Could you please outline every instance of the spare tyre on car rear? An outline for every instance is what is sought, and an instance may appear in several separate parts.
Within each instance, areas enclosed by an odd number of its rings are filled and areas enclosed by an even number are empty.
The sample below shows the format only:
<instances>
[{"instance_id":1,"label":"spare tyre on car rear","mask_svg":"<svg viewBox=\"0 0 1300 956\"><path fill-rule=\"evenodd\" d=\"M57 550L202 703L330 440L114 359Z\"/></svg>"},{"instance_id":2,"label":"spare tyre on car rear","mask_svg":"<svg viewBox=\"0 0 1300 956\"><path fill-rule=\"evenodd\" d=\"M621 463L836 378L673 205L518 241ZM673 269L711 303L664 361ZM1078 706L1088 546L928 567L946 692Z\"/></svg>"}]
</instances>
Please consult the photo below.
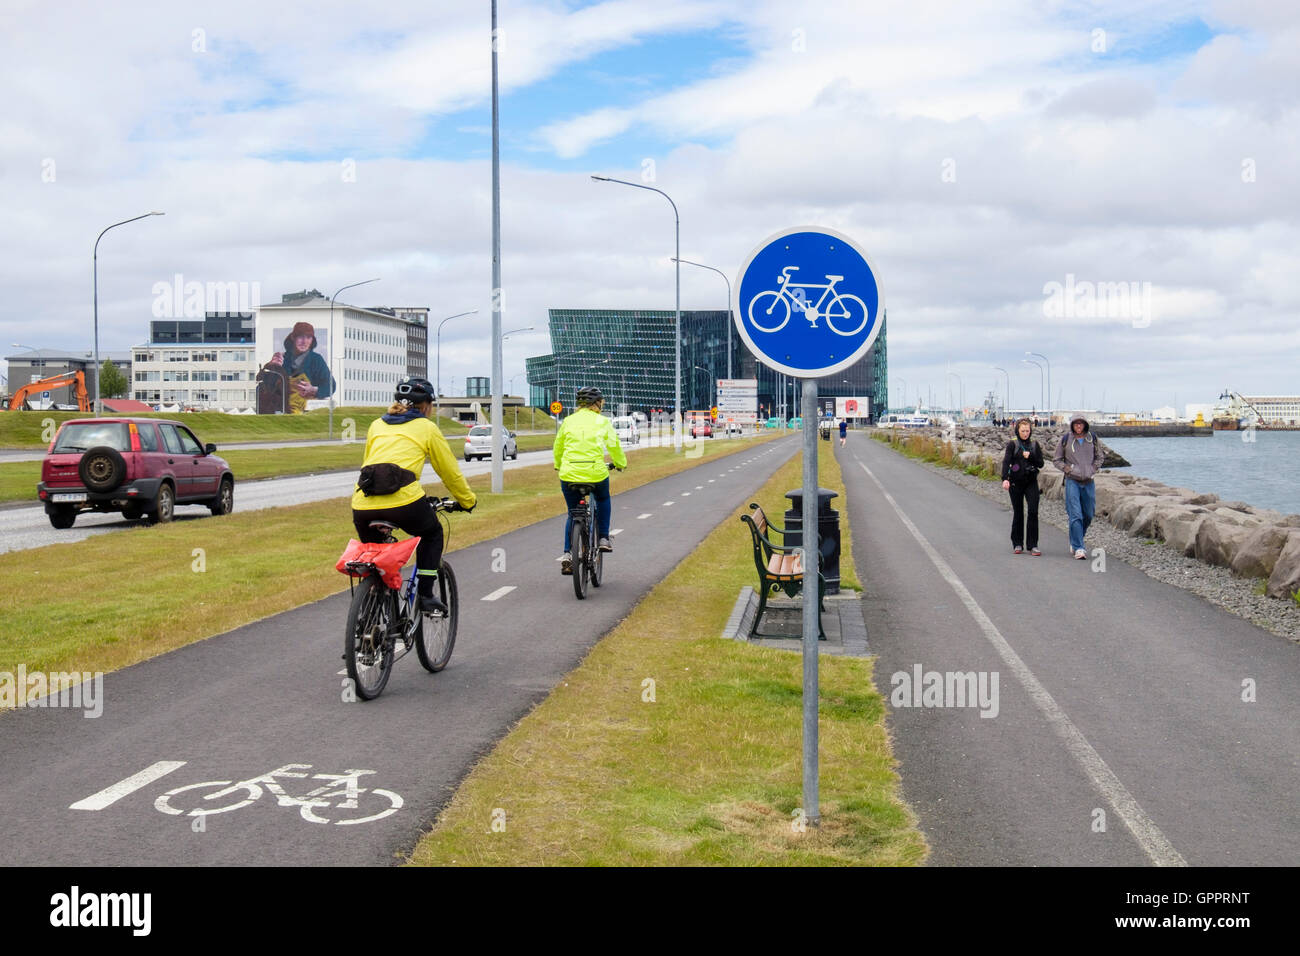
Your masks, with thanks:
<instances>
[{"instance_id":1,"label":"spare tyre on car rear","mask_svg":"<svg viewBox=\"0 0 1300 956\"><path fill-rule=\"evenodd\" d=\"M96 446L83 453L78 468L79 477L87 489L94 492L106 492L115 489L125 480L127 472L126 464L121 454L114 448L107 446Z\"/></svg>"}]
</instances>

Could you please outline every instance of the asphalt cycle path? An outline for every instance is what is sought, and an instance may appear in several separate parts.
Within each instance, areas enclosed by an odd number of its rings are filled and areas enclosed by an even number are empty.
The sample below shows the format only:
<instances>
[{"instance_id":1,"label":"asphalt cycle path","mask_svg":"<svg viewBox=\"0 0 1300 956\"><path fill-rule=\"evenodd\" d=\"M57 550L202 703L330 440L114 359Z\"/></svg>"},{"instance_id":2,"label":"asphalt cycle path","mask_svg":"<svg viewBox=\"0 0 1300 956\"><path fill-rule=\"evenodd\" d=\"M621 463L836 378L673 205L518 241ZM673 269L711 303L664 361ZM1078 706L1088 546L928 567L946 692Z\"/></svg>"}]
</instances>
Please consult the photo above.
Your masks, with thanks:
<instances>
[{"instance_id":1,"label":"asphalt cycle path","mask_svg":"<svg viewBox=\"0 0 1300 956\"><path fill-rule=\"evenodd\" d=\"M605 556L605 583L579 602L558 565L564 518L556 517L450 554L461 600L457 642L448 667L438 674L425 673L414 653L396 663L384 693L372 702L347 702L342 651L349 592L271 617L103 677L100 717L87 719L78 708L25 708L0 715L0 841L6 863L76 865L392 864L410 849L478 757L485 753L726 516L756 491L800 446L793 438L735 450L717 447L694 468L623 493L614 478L613 554ZM499 795L500 825L511 825L511 794ZM459 529L477 516L453 515L451 542ZM748 538L737 524L736 548L749 549ZM338 527L340 553L352 529ZM483 820L483 833L490 839L494 820ZM158 596L184 605L181 594ZM639 682L626 691L640 696Z\"/></svg>"},{"instance_id":2,"label":"asphalt cycle path","mask_svg":"<svg viewBox=\"0 0 1300 956\"><path fill-rule=\"evenodd\" d=\"M905 798L918 814L936 865L1296 865L1300 860L1300 673L1300 648L1120 561L1070 557L1065 533L1043 524L1039 557L1011 553L1009 511L862 435L837 452L842 466L871 649L878 656L874 679L884 697Z\"/></svg>"}]
</instances>

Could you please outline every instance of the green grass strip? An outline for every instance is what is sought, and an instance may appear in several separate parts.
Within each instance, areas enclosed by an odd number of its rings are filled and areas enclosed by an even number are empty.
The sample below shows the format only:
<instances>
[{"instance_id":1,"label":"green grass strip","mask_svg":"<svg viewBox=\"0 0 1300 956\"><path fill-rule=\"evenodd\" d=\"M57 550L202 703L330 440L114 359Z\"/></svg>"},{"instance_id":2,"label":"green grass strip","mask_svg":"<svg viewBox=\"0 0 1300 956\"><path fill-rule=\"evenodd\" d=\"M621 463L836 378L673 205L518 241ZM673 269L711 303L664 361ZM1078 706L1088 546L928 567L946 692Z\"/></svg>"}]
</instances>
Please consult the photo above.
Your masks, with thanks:
<instances>
[{"instance_id":1,"label":"green grass strip","mask_svg":"<svg viewBox=\"0 0 1300 956\"><path fill-rule=\"evenodd\" d=\"M756 584L749 532L739 520L747 501L728 514L693 554L681 564L476 766L410 858L417 865L912 865L922 862L928 850L910 809L901 801L884 719L884 701L872 686L872 660L825 656L820 659L820 776L822 826L800 830L796 814L801 798L801 655L718 639L741 586ZM800 483L800 456L794 457L755 496L769 514L779 514L787 503L782 494ZM825 487L843 487L832 453L820 448L820 480ZM846 548L843 570L857 580Z\"/></svg>"}]
</instances>

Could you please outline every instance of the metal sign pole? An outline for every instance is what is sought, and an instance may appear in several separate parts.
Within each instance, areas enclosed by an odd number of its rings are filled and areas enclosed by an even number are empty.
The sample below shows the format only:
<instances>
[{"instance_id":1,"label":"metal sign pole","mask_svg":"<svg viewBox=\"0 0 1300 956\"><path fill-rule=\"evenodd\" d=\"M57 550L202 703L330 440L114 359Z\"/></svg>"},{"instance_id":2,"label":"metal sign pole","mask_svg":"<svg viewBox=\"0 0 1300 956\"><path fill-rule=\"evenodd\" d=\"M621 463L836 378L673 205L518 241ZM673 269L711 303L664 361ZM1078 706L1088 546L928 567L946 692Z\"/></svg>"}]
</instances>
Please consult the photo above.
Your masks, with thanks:
<instances>
[{"instance_id":1,"label":"metal sign pole","mask_svg":"<svg viewBox=\"0 0 1300 956\"><path fill-rule=\"evenodd\" d=\"M814 415L805 415L803 421L803 470L802 537L804 578L802 620L803 658L802 727L803 807L807 823L816 826L820 820L818 784L819 619L819 589L818 462L818 421ZM802 382L802 397L804 410L817 407L818 380L806 377Z\"/></svg>"}]
</instances>

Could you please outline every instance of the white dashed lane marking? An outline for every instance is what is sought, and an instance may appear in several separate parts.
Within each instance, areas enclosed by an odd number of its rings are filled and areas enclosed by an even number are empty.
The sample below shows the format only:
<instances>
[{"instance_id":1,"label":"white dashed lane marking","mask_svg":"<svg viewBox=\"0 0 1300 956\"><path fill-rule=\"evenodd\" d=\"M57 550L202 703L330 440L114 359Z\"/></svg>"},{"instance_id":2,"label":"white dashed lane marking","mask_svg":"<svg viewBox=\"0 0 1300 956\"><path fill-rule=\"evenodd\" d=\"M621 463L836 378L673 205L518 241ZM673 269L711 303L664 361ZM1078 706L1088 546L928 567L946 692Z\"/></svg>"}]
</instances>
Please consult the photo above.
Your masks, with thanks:
<instances>
[{"instance_id":1,"label":"white dashed lane marking","mask_svg":"<svg viewBox=\"0 0 1300 956\"><path fill-rule=\"evenodd\" d=\"M695 490L702 490L703 488L702 484L701 486L695 486Z\"/></svg>"},{"instance_id":2,"label":"white dashed lane marking","mask_svg":"<svg viewBox=\"0 0 1300 956\"><path fill-rule=\"evenodd\" d=\"M685 497L691 495L691 492L683 492L682 491L681 496Z\"/></svg>"},{"instance_id":3,"label":"white dashed lane marking","mask_svg":"<svg viewBox=\"0 0 1300 956\"><path fill-rule=\"evenodd\" d=\"M643 520L652 516L652 513L645 513L637 516L638 520Z\"/></svg>"},{"instance_id":4,"label":"white dashed lane marking","mask_svg":"<svg viewBox=\"0 0 1300 956\"><path fill-rule=\"evenodd\" d=\"M622 533L623 529L612 529L610 532L610 537L615 536Z\"/></svg>"},{"instance_id":5,"label":"white dashed lane marking","mask_svg":"<svg viewBox=\"0 0 1300 956\"><path fill-rule=\"evenodd\" d=\"M665 507L673 506L676 503L673 501L668 501L662 504Z\"/></svg>"},{"instance_id":6,"label":"white dashed lane marking","mask_svg":"<svg viewBox=\"0 0 1300 956\"><path fill-rule=\"evenodd\" d=\"M517 586L503 586L480 599L483 601L495 601L515 590Z\"/></svg>"}]
</instances>

